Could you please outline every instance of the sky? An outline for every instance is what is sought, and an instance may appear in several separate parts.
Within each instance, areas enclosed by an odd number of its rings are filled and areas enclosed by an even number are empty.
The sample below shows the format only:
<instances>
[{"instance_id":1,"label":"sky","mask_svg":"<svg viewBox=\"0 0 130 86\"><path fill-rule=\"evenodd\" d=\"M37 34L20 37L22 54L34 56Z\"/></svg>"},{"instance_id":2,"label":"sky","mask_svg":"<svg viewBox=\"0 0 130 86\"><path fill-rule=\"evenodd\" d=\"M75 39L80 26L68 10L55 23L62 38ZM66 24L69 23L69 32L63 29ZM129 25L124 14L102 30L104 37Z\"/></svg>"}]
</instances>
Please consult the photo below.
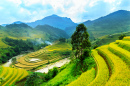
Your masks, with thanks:
<instances>
[{"instance_id":1,"label":"sky","mask_svg":"<svg viewBox=\"0 0 130 86\"><path fill-rule=\"evenodd\" d=\"M72 21L76 23L83 22L89 20L93 20L98 18L102 16L108 15L108 14L118 10L125 10L130 11L130 0L1 0L0 3L0 24L8 24L12 23L16 21L29 22L33 22L37 20L43 19L44 17L49 16L53 14L55 14L62 17L66 17L71 18Z\"/></svg>"}]
</instances>

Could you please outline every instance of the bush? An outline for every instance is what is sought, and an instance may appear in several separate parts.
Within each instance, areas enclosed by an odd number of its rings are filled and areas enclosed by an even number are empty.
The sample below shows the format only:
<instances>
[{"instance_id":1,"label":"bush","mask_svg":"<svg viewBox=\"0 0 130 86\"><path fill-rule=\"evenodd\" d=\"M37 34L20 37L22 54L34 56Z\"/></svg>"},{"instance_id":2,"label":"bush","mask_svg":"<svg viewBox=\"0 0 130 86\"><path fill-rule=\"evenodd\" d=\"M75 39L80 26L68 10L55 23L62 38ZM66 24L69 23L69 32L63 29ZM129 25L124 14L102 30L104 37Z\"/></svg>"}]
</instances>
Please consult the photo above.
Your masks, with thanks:
<instances>
[{"instance_id":1,"label":"bush","mask_svg":"<svg viewBox=\"0 0 130 86\"><path fill-rule=\"evenodd\" d=\"M66 38L60 38L59 41L62 42L66 42Z\"/></svg>"},{"instance_id":2,"label":"bush","mask_svg":"<svg viewBox=\"0 0 130 86\"><path fill-rule=\"evenodd\" d=\"M27 79L25 83L25 86L38 86L41 80L40 79L40 78L37 73L34 73L30 75Z\"/></svg>"},{"instance_id":3,"label":"bush","mask_svg":"<svg viewBox=\"0 0 130 86\"><path fill-rule=\"evenodd\" d=\"M125 37L127 36L125 34L121 34L118 38L120 39L118 40L121 40Z\"/></svg>"},{"instance_id":4,"label":"bush","mask_svg":"<svg viewBox=\"0 0 130 86\"><path fill-rule=\"evenodd\" d=\"M12 59L12 63L15 64L16 62L16 57L13 57Z\"/></svg>"},{"instance_id":5,"label":"bush","mask_svg":"<svg viewBox=\"0 0 130 86\"><path fill-rule=\"evenodd\" d=\"M57 75L58 73L58 69L59 68L55 67L54 68L49 70L47 74L45 74L45 75L44 78L45 76L45 81L47 81L51 79Z\"/></svg>"},{"instance_id":6,"label":"bush","mask_svg":"<svg viewBox=\"0 0 130 86\"><path fill-rule=\"evenodd\" d=\"M97 45L98 44L94 45L93 49L95 49L99 46Z\"/></svg>"}]
</instances>

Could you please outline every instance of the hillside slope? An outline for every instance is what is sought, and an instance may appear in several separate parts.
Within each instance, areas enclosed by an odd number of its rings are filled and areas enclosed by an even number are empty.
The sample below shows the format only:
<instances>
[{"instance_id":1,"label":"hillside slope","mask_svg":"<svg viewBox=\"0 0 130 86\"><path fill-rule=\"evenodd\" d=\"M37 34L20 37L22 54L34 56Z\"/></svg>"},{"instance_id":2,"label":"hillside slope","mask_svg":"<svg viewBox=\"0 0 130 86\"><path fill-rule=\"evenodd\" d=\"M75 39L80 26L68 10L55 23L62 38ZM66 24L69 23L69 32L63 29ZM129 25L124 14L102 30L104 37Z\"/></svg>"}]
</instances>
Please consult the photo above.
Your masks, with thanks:
<instances>
[{"instance_id":1,"label":"hillside slope","mask_svg":"<svg viewBox=\"0 0 130 86\"><path fill-rule=\"evenodd\" d=\"M61 59L66 58L67 54L69 55L70 54L71 46L67 43L56 43L56 44L48 46L35 52L30 53L18 59L17 60L18 63L14 64L14 65L13 67L26 69L27 70L33 70L39 67L40 66L44 65L51 62L54 62ZM34 62L33 60L34 58ZM36 58L36 62L35 60Z\"/></svg>"},{"instance_id":2,"label":"hillside slope","mask_svg":"<svg viewBox=\"0 0 130 86\"><path fill-rule=\"evenodd\" d=\"M54 40L61 37L64 38L69 38L68 34L64 31L60 29L52 27L53 26L45 25L39 25L35 27L35 30L40 31L45 33L48 37L49 38L52 40Z\"/></svg>"},{"instance_id":3,"label":"hillside slope","mask_svg":"<svg viewBox=\"0 0 130 86\"><path fill-rule=\"evenodd\" d=\"M126 36L130 36L130 31L128 32L119 33L108 35L107 35L100 37L97 39L93 41L92 42L92 48L95 44L96 45L100 46L108 44L115 41L119 39L119 37L121 34L125 34Z\"/></svg>"},{"instance_id":4,"label":"hillside slope","mask_svg":"<svg viewBox=\"0 0 130 86\"><path fill-rule=\"evenodd\" d=\"M1 26L0 31L1 31L0 33L0 37L10 37L16 39L24 39L22 40L29 39L42 38L44 40L53 41L58 39L62 37L64 38L68 38L69 37L66 33L66 32L60 29L56 28L53 27L48 25L38 26L35 28L33 28L24 23L17 22L17 23L7 25L4 27ZM18 23L20 24L17 24Z\"/></svg>"},{"instance_id":5,"label":"hillside slope","mask_svg":"<svg viewBox=\"0 0 130 86\"><path fill-rule=\"evenodd\" d=\"M89 34L91 34L90 37L94 36L93 37L93 39L96 38L106 35L112 35L110 34L125 32L130 31L130 11L123 10L119 10L119 11L114 12L106 16L98 18L98 19L90 21L91 20L84 22L83 22L86 26L88 29ZM67 27L66 30L68 34L69 32L69 35L73 35L71 34L75 31L75 27L77 26L72 26L74 27Z\"/></svg>"},{"instance_id":6,"label":"hillside slope","mask_svg":"<svg viewBox=\"0 0 130 86\"><path fill-rule=\"evenodd\" d=\"M28 76L28 72L26 70L22 69L18 69L7 67L0 67L1 68L0 71L0 78L2 78L2 81L0 82L0 86L9 86L7 85L12 86L10 85L15 84L15 82L19 81Z\"/></svg>"},{"instance_id":7,"label":"hillside slope","mask_svg":"<svg viewBox=\"0 0 130 86\"><path fill-rule=\"evenodd\" d=\"M129 76L130 70L130 37L126 37L122 40L118 40L115 42L108 44L110 45L105 45L97 48L94 50L92 50L92 55L95 60L95 61L97 65L96 70L97 68L96 73L97 73L95 79L93 79L94 80L90 82L90 81L86 79L90 79L92 78L89 78L94 76L90 74L91 75L86 76L86 78L85 80L83 76L83 75L87 74L90 70L88 70L88 72L83 73L78 79L68 85L69 86L76 86L80 85L84 86L88 85L86 86L129 86L130 84L130 74ZM80 80L82 81L79 81Z\"/></svg>"}]
</instances>

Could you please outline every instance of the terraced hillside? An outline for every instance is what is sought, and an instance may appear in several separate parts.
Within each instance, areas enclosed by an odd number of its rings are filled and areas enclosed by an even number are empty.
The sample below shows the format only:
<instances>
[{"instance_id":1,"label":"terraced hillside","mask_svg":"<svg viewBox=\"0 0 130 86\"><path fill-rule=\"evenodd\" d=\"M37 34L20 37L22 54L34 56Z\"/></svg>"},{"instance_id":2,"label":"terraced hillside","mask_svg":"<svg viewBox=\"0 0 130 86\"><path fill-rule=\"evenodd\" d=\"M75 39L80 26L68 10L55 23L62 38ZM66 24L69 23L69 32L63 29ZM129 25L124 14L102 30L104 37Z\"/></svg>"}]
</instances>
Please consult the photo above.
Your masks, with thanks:
<instances>
[{"instance_id":1,"label":"terraced hillside","mask_svg":"<svg viewBox=\"0 0 130 86\"><path fill-rule=\"evenodd\" d=\"M94 41L92 41L92 46L96 45L100 46L108 44L115 41L116 40L118 40L120 35L123 34L127 35L125 36L130 36L130 30L129 32L125 32L112 34L110 35L111 34L100 37Z\"/></svg>"},{"instance_id":2,"label":"terraced hillside","mask_svg":"<svg viewBox=\"0 0 130 86\"><path fill-rule=\"evenodd\" d=\"M52 62L62 59L64 55L63 55L65 51L67 52L71 50L71 46L69 44L65 43L59 43L55 44L51 46L51 45L44 48L38 51L31 53L28 54L18 59L17 58L17 62L18 63L14 64L14 67L18 68L22 68L27 70L31 70L36 68L42 65Z\"/></svg>"},{"instance_id":3,"label":"terraced hillside","mask_svg":"<svg viewBox=\"0 0 130 86\"><path fill-rule=\"evenodd\" d=\"M23 69L19 69L7 67L0 67L0 77L1 81L0 82L0 86L12 86L10 85L15 84L15 82L19 81L26 77L28 74L28 72L27 71Z\"/></svg>"},{"instance_id":4,"label":"terraced hillside","mask_svg":"<svg viewBox=\"0 0 130 86\"><path fill-rule=\"evenodd\" d=\"M97 48L94 50L92 50L92 55L95 60L97 65L96 70L96 77L92 70L94 69L89 70L81 75L78 79L74 81L67 85L70 86L101 86L130 86L130 37L124 37L124 39L122 40L115 40L117 41L109 44L110 45L105 45Z\"/></svg>"}]
</instances>

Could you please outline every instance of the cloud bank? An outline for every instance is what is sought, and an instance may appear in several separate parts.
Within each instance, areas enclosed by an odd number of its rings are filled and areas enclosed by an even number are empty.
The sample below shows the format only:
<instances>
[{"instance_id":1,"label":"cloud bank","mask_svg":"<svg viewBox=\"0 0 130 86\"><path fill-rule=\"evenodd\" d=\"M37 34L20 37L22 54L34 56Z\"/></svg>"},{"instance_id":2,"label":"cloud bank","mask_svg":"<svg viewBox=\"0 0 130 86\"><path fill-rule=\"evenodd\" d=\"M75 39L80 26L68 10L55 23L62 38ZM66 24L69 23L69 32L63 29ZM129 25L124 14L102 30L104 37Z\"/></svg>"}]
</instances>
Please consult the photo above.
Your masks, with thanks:
<instances>
[{"instance_id":1,"label":"cloud bank","mask_svg":"<svg viewBox=\"0 0 130 86\"><path fill-rule=\"evenodd\" d=\"M118 10L129 10L130 12L130 0L4 0L0 2L0 24L4 24L11 23L17 21L28 22L32 22L43 18L50 15L55 14L64 17L68 17L72 19L72 21L76 22L82 22L88 20L92 20L108 14Z\"/></svg>"}]
</instances>

